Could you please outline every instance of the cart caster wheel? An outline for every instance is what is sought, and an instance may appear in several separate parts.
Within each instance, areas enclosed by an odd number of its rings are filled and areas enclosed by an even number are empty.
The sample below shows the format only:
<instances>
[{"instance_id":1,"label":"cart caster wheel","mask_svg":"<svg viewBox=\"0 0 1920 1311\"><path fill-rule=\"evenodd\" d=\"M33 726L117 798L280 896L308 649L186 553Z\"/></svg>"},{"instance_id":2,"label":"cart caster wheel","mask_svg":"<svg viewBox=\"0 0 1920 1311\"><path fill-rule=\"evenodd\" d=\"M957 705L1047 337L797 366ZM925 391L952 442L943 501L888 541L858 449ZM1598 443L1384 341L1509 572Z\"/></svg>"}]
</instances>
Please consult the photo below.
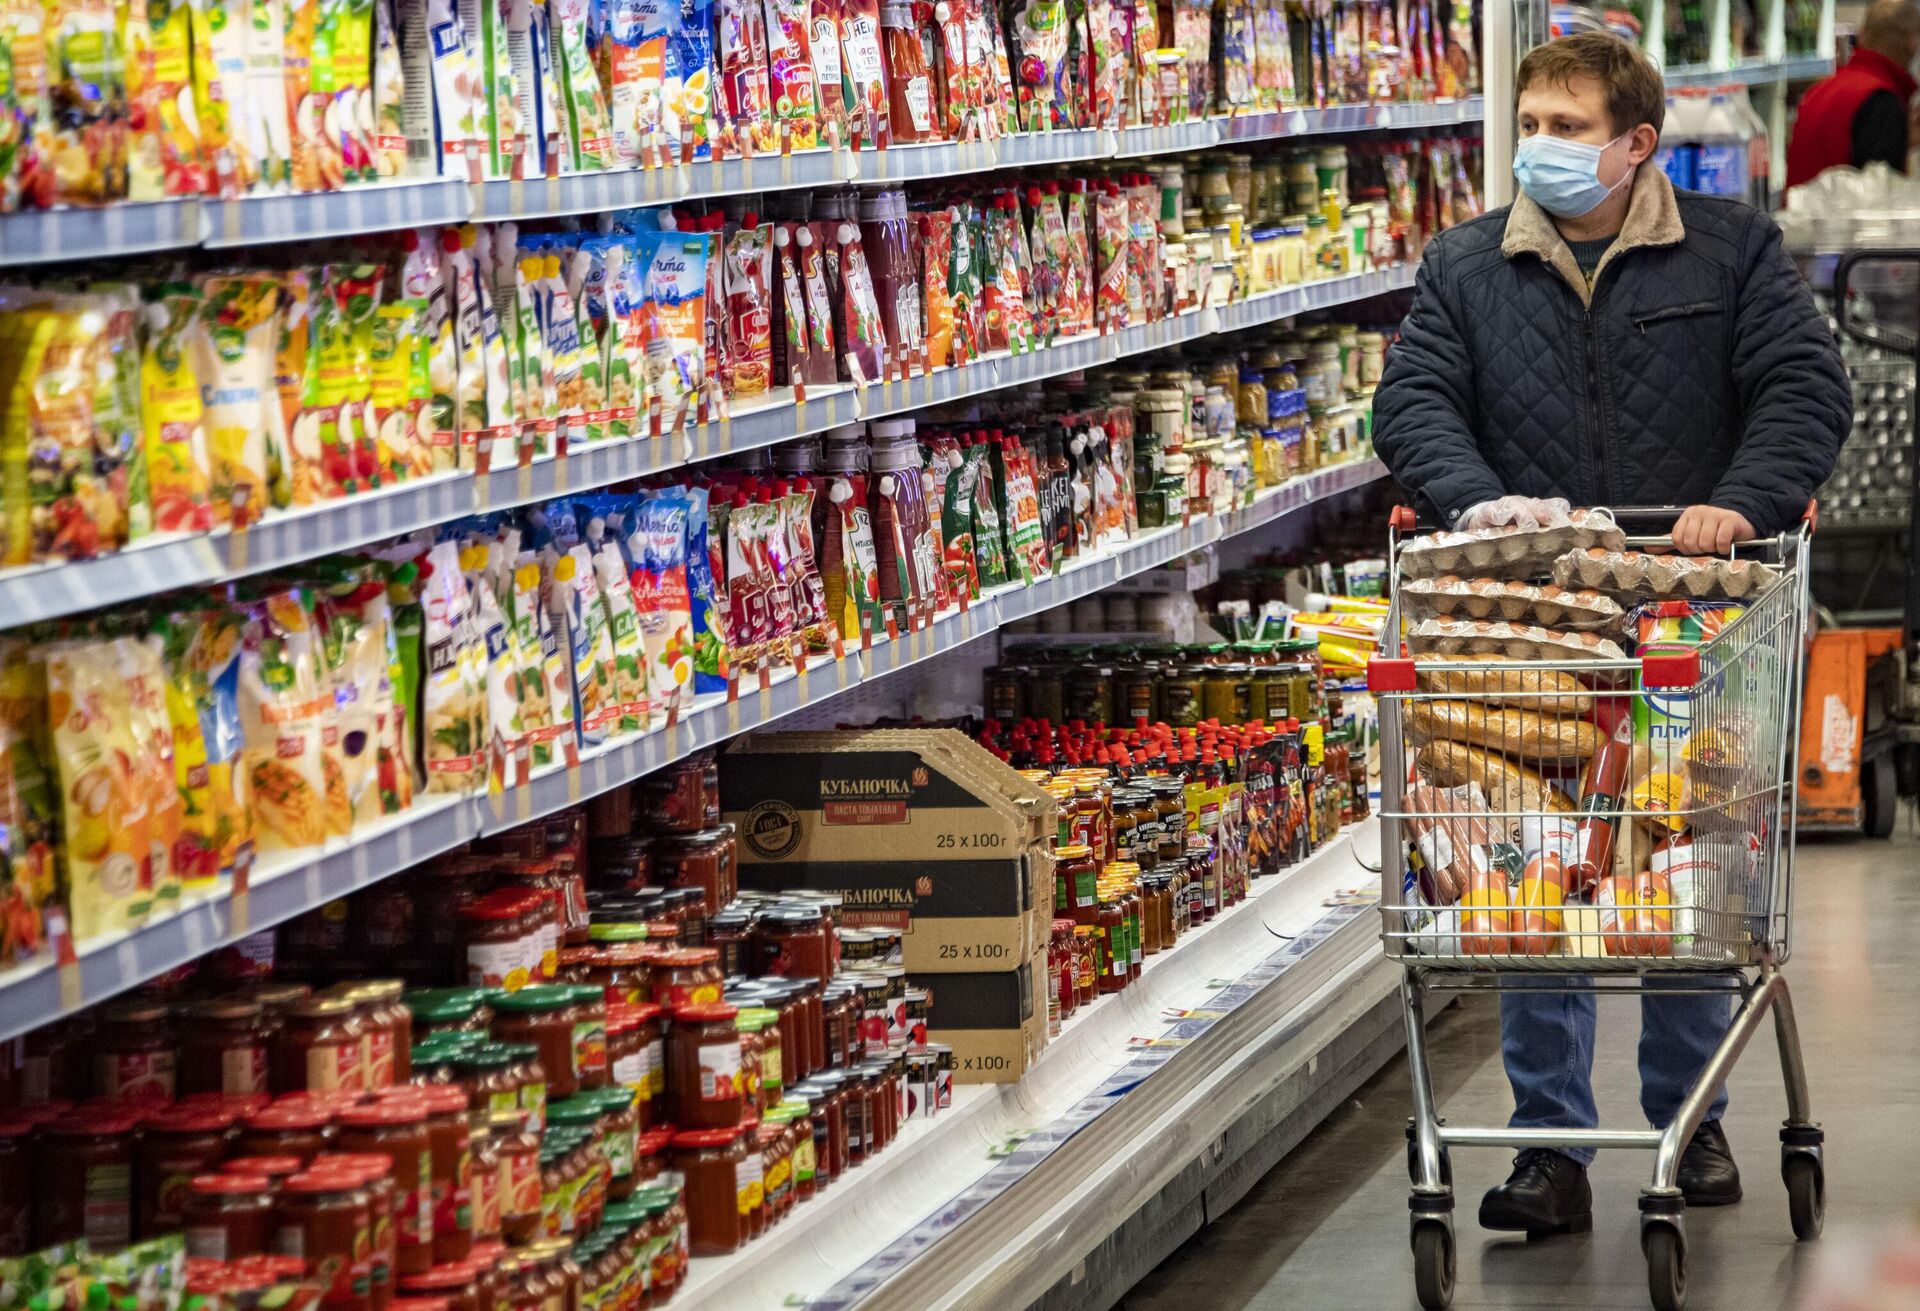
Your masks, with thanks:
<instances>
[{"instance_id":1,"label":"cart caster wheel","mask_svg":"<svg viewBox=\"0 0 1920 1311\"><path fill-rule=\"evenodd\" d=\"M1669 1223L1655 1222L1643 1226L1642 1244L1648 1265L1648 1283L1650 1299L1656 1311L1684 1311L1687 1292L1686 1269L1686 1246L1684 1236L1678 1228Z\"/></svg>"},{"instance_id":2,"label":"cart caster wheel","mask_svg":"<svg viewBox=\"0 0 1920 1311\"><path fill-rule=\"evenodd\" d=\"M1445 1221L1421 1218L1413 1221L1411 1234L1416 1290L1420 1306L1428 1311L1445 1311L1453 1297L1456 1272L1456 1248L1451 1224Z\"/></svg>"},{"instance_id":3,"label":"cart caster wheel","mask_svg":"<svg viewBox=\"0 0 1920 1311\"><path fill-rule=\"evenodd\" d=\"M1824 1167L1820 1158L1807 1152L1783 1152L1781 1169L1788 1196L1791 1224L1796 1239L1805 1241L1817 1238L1822 1231L1824 1218Z\"/></svg>"}]
</instances>

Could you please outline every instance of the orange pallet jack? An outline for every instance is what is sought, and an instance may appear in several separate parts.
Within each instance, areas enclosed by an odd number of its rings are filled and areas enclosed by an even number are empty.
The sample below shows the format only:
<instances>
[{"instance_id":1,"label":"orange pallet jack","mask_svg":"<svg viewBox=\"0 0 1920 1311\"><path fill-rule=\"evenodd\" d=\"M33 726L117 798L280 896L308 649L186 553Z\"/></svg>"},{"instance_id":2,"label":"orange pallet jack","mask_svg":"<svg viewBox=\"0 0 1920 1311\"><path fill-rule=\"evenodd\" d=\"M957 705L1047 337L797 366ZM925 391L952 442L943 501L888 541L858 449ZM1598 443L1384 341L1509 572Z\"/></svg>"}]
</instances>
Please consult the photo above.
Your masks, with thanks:
<instances>
[{"instance_id":1,"label":"orange pallet jack","mask_svg":"<svg viewBox=\"0 0 1920 1311\"><path fill-rule=\"evenodd\" d=\"M1880 839L1891 835L1901 801L1920 795L1920 646L1916 646L1916 628L1920 623L1920 488L1917 484L1906 530L1908 570L1902 627L1826 627L1814 634L1808 658L1797 762L1796 811L1800 831L1856 832ZM1833 302L1840 331L1860 342L1909 355L1920 365L1920 344L1909 333L1859 322L1850 312L1850 275L1863 264L1895 263L1920 268L1920 250L1874 250L1853 251L1840 259L1834 271Z\"/></svg>"}]
</instances>

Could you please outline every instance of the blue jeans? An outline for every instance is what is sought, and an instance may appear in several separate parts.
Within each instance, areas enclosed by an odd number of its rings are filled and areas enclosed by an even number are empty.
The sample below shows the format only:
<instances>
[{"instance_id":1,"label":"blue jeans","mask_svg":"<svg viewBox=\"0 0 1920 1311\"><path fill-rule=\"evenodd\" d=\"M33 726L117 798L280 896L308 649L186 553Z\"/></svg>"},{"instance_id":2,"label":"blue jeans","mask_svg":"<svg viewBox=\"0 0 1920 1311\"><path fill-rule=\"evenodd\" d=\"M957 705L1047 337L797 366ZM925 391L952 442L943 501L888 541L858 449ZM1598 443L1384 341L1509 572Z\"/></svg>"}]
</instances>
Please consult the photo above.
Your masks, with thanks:
<instances>
[{"instance_id":1,"label":"blue jeans","mask_svg":"<svg viewBox=\"0 0 1920 1311\"><path fill-rule=\"evenodd\" d=\"M1550 992L1543 989L1505 990L1500 997L1503 1059L1515 1099L1511 1127L1597 1127L1599 1121L1591 1084L1597 1003L1593 993ZM1730 1025L1734 994L1721 995L1642 996L1642 1033L1638 1051L1642 1109L1652 1126L1666 1127ZM1704 1118L1720 1119L1729 1099L1723 1085ZM1592 1162L1593 1149L1565 1148L1564 1154L1583 1163ZM1648 979L1642 985L1646 993L1658 992L1659 980Z\"/></svg>"}]
</instances>

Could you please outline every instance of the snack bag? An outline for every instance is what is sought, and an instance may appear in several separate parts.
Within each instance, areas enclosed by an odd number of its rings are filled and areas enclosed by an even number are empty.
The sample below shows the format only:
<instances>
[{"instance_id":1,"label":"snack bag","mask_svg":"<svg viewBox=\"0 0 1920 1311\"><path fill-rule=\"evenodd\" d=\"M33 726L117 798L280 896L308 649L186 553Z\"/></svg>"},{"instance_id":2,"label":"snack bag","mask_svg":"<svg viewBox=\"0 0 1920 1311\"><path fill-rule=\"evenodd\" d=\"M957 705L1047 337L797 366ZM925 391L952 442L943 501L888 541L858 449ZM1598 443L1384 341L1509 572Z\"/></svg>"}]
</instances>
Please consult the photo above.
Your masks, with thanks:
<instances>
[{"instance_id":1,"label":"snack bag","mask_svg":"<svg viewBox=\"0 0 1920 1311\"><path fill-rule=\"evenodd\" d=\"M111 0L50 0L45 11L47 95L56 111L43 120L44 164L51 176L53 205L98 205L126 198L128 185L128 100L126 48Z\"/></svg>"},{"instance_id":2,"label":"snack bag","mask_svg":"<svg viewBox=\"0 0 1920 1311\"><path fill-rule=\"evenodd\" d=\"M808 0L766 0L765 30L768 40L772 110L776 144L782 128L785 133L785 148L792 150L814 149L820 144L821 113L812 54Z\"/></svg>"},{"instance_id":3,"label":"snack bag","mask_svg":"<svg viewBox=\"0 0 1920 1311\"><path fill-rule=\"evenodd\" d=\"M140 410L144 450L155 528L162 532L210 530L214 521L209 499L207 441L199 382L189 365L188 348L200 308L199 298L190 284L172 283L157 289L158 300L147 307L148 327L145 346L140 353Z\"/></svg>"},{"instance_id":4,"label":"snack bag","mask_svg":"<svg viewBox=\"0 0 1920 1311\"><path fill-rule=\"evenodd\" d=\"M429 550L423 571L426 663L421 700L423 752L428 792L467 792L483 786L485 763L482 753L487 740L486 649L477 628L472 593L462 572L458 544L444 540Z\"/></svg>"},{"instance_id":5,"label":"snack bag","mask_svg":"<svg viewBox=\"0 0 1920 1311\"><path fill-rule=\"evenodd\" d=\"M252 804L257 849L262 852L318 846L328 834L323 716L329 709L324 690L319 643L309 602L298 588L275 591L247 607L240 659L237 701L243 742L242 760Z\"/></svg>"}]
</instances>

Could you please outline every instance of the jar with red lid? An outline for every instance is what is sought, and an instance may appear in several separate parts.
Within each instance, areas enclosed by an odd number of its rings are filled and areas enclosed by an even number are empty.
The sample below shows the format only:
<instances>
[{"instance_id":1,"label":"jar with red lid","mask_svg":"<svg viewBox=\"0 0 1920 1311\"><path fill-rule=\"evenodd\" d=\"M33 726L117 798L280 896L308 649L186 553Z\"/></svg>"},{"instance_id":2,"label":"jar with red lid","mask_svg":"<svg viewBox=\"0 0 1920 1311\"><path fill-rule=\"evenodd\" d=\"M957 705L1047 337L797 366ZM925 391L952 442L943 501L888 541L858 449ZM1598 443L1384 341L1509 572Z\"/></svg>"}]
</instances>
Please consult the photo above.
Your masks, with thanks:
<instances>
[{"instance_id":1,"label":"jar with red lid","mask_svg":"<svg viewBox=\"0 0 1920 1311\"><path fill-rule=\"evenodd\" d=\"M236 995L189 1003L179 1008L176 1089L180 1096L203 1092L239 1094L263 1093L269 1090L268 1027L262 1005L252 998Z\"/></svg>"},{"instance_id":2,"label":"jar with red lid","mask_svg":"<svg viewBox=\"0 0 1920 1311\"><path fill-rule=\"evenodd\" d=\"M197 1175L190 1181L182 1218L187 1257L224 1261L266 1253L273 1239L273 1188L266 1177L230 1172Z\"/></svg>"},{"instance_id":3,"label":"jar with red lid","mask_svg":"<svg viewBox=\"0 0 1920 1311\"><path fill-rule=\"evenodd\" d=\"M540 1138L527 1130L521 1116L508 1112L496 1112L490 1119L499 1163L499 1185L501 1238L518 1246L532 1240L538 1234L541 1212Z\"/></svg>"},{"instance_id":4,"label":"jar with red lid","mask_svg":"<svg viewBox=\"0 0 1920 1311\"><path fill-rule=\"evenodd\" d=\"M25 1103L76 1101L87 1095L91 1073L85 1057L93 1026L91 1020L83 1016L70 1021L51 1024L29 1031L19 1043L18 1102Z\"/></svg>"},{"instance_id":5,"label":"jar with red lid","mask_svg":"<svg viewBox=\"0 0 1920 1311\"><path fill-rule=\"evenodd\" d=\"M217 1106L172 1106L144 1116L135 1145L133 1235L138 1240L174 1231L180 1228L192 1178L214 1171L229 1153L239 1115L236 1110Z\"/></svg>"},{"instance_id":6,"label":"jar with red lid","mask_svg":"<svg viewBox=\"0 0 1920 1311\"><path fill-rule=\"evenodd\" d=\"M691 833L717 826L720 814L718 761L710 752L676 762L640 780L636 786L642 818L646 826L658 832L677 834Z\"/></svg>"},{"instance_id":7,"label":"jar with red lid","mask_svg":"<svg viewBox=\"0 0 1920 1311\"><path fill-rule=\"evenodd\" d=\"M741 1087L741 1042L735 1026L738 1008L722 1003L680 1006L672 1012L673 1023L668 1040L668 1121L686 1129L725 1128L739 1124L743 1114Z\"/></svg>"},{"instance_id":8,"label":"jar with red lid","mask_svg":"<svg viewBox=\"0 0 1920 1311\"><path fill-rule=\"evenodd\" d=\"M689 1251L696 1256L724 1255L735 1250L746 1241L752 1204L748 1175L759 1176L757 1158L749 1169L747 1131L738 1125L726 1128L683 1131L675 1135L671 1143L673 1168L682 1177L688 1227Z\"/></svg>"},{"instance_id":9,"label":"jar with red lid","mask_svg":"<svg viewBox=\"0 0 1920 1311\"><path fill-rule=\"evenodd\" d=\"M221 1173L261 1177L266 1181L270 1190L277 1190L281 1181L304 1168L305 1163L301 1158L289 1155L264 1155L256 1154L230 1157L220 1167Z\"/></svg>"},{"instance_id":10,"label":"jar with red lid","mask_svg":"<svg viewBox=\"0 0 1920 1311\"><path fill-rule=\"evenodd\" d=\"M315 1099L289 1097L280 1100L243 1120L235 1149L245 1155L294 1156L304 1162L328 1148L333 1134L333 1110L325 1104Z\"/></svg>"},{"instance_id":11,"label":"jar with red lid","mask_svg":"<svg viewBox=\"0 0 1920 1311\"><path fill-rule=\"evenodd\" d=\"M761 914L755 926L753 972L762 975L785 976L810 976L824 981L833 975L835 938L820 907L802 904L784 903Z\"/></svg>"},{"instance_id":12,"label":"jar with red lid","mask_svg":"<svg viewBox=\"0 0 1920 1311\"><path fill-rule=\"evenodd\" d=\"M732 824L724 824L693 833L662 834L657 840L654 851L655 868L660 882L670 888L688 888L701 890L707 907L725 906L732 901L737 891L735 835Z\"/></svg>"},{"instance_id":13,"label":"jar with red lid","mask_svg":"<svg viewBox=\"0 0 1920 1311\"><path fill-rule=\"evenodd\" d=\"M433 1264L433 1203L431 1187L431 1154L426 1107L420 1100L395 1098L343 1110L336 1119L335 1146L341 1152L377 1154L390 1160L394 1193L392 1222L396 1268L402 1274L418 1273Z\"/></svg>"},{"instance_id":14,"label":"jar with red lid","mask_svg":"<svg viewBox=\"0 0 1920 1311\"><path fill-rule=\"evenodd\" d=\"M608 1047L611 1087L624 1087L632 1091L636 1100L635 1110L638 1127L644 1129L655 1123L655 1098L664 1091L665 1076L663 1031L660 1007L650 1001L636 1005L610 1007L608 1022Z\"/></svg>"},{"instance_id":15,"label":"jar with red lid","mask_svg":"<svg viewBox=\"0 0 1920 1311\"><path fill-rule=\"evenodd\" d=\"M136 1114L108 1108L74 1110L39 1128L33 1162L37 1208L34 1243L37 1249L84 1236L95 1252L112 1253L127 1245L132 1235L133 1136L138 1122Z\"/></svg>"},{"instance_id":16,"label":"jar with red lid","mask_svg":"<svg viewBox=\"0 0 1920 1311\"><path fill-rule=\"evenodd\" d=\"M466 965L466 982L473 987L495 987L518 990L542 976L542 947L538 921L542 900L529 890L505 889L478 897L461 908L460 915Z\"/></svg>"},{"instance_id":17,"label":"jar with red lid","mask_svg":"<svg viewBox=\"0 0 1920 1311\"><path fill-rule=\"evenodd\" d=\"M719 1003L722 998L724 979L720 972L718 952L711 948L686 948L660 952L651 961L651 999L670 1012L682 1006Z\"/></svg>"},{"instance_id":18,"label":"jar with red lid","mask_svg":"<svg viewBox=\"0 0 1920 1311\"><path fill-rule=\"evenodd\" d=\"M497 999L493 1035L503 1042L533 1046L545 1075L545 1096L556 1100L572 1096L579 1086L574 1037L574 989L568 985L531 985Z\"/></svg>"},{"instance_id":19,"label":"jar with red lid","mask_svg":"<svg viewBox=\"0 0 1920 1311\"><path fill-rule=\"evenodd\" d=\"M310 997L287 1008L284 1025L275 1039L272 1061L272 1078L275 1090L281 1092L365 1089L365 1058L364 1026L357 1004L343 996Z\"/></svg>"},{"instance_id":20,"label":"jar with red lid","mask_svg":"<svg viewBox=\"0 0 1920 1311\"><path fill-rule=\"evenodd\" d=\"M389 1158L371 1153L333 1153L317 1158L312 1168L315 1172L335 1171L352 1178L367 1197L369 1208L369 1236L368 1259L369 1302L374 1311L383 1311L392 1298L396 1256L393 1216L395 1193Z\"/></svg>"},{"instance_id":21,"label":"jar with red lid","mask_svg":"<svg viewBox=\"0 0 1920 1311\"><path fill-rule=\"evenodd\" d=\"M453 1302L449 1298L436 1296L396 1296L388 1303L393 1311L450 1311Z\"/></svg>"},{"instance_id":22,"label":"jar with red lid","mask_svg":"<svg viewBox=\"0 0 1920 1311\"><path fill-rule=\"evenodd\" d=\"M136 997L106 1006L100 1013L95 1034L87 1044L93 1055L93 1095L122 1100L172 1101L176 1092L176 1060L173 1033L165 1003Z\"/></svg>"},{"instance_id":23,"label":"jar with red lid","mask_svg":"<svg viewBox=\"0 0 1920 1311\"><path fill-rule=\"evenodd\" d=\"M487 1311L482 1305L482 1273L471 1259L467 1262L436 1266L424 1272L402 1276L396 1281L397 1307L415 1311L419 1302L437 1300L443 1303L446 1311Z\"/></svg>"},{"instance_id":24,"label":"jar with red lid","mask_svg":"<svg viewBox=\"0 0 1920 1311\"><path fill-rule=\"evenodd\" d=\"M585 981L602 987L609 1003L634 1004L650 999L649 948L645 926L621 923L593 925L591 932L594 947L588 954Z\"/></svg>"},{"instance_id":25,"label":"jar with red lid","mask_svg":"<svg viewBox=\"0 0 1920 1311\"><path fill-rule=\"evenodd\" d=\"M33 1250L32 1213L29 1190L33 1176L31 1142L34 1124L26 1118L14 1118L11 1112L0 1112L0 1258L21 1256Z\"/></svg>"},{"instance_id":26,"label":"jar with red lid","mask_svg":"<svg viewBox=\"0 0 1920 1311\"><path fill-rule=\"evenodd\" d=\"M357 1174L337 1168L306 1171L285 1180L276 1199L274 1251L302 1258L308 1272L321 1280L320 1306L330 1311L371 1311L372 1247L373 1243L371 1198Z\"/></svg>"}]
</instances>

